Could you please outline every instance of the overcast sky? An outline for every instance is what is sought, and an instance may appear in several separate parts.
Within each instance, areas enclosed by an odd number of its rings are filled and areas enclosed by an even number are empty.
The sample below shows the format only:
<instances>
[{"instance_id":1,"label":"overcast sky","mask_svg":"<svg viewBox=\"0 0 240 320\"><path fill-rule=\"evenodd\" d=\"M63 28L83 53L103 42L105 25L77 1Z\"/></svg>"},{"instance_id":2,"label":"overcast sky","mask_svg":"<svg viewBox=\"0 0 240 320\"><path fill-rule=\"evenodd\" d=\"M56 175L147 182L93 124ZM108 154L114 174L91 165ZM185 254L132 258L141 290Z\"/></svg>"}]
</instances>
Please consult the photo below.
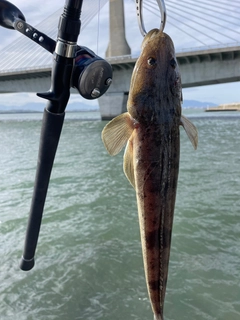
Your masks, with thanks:
<instances>
[{"instance_id":1,"label":"overcast sky","mask_svg":"<svg viewBox=\"0 0 240 320\"><path fill-rule=\"evenodd\" d=\"M236 102L240 102L240 81L235 83L223 84L191 88L183 90L184 99L204 101L210 102L218 104ZM100 55L104 57L105 51L107 47L109 30L108 27L108 4L103 7L99 15L93 19L85 29L81 32L78 43L87 46ZM28 23L35 26L64 5L65 0L53 0L49 1L45 0L14 0L13 2L23 13ZM132 0L125 0L126 36L128 42L132 50L133 55L136 55L140 49L142 37L138 28L134 4ZM199 37L204 38L203 35L195 34L195 39L184 34L178 34L179 30L173 26L175 21L169 6L169 14L165 30L173 39L177 51L186 48L203 46L197 40ZM15 94L13 95L5 94L0 96L0 105L5 105L22 104L33 101L42 102L33 94ZM16 39L23 36L16 31L5 29L0 26L0 51ZM145 23L148 30L154 27L159 27L159 21L152 13L144 12ZM204 42L211 41L206 44L215 45L218 43L213 41L209 38L205 37ZM236 41L240 42L240 37L235 34L229 33ZM237 21L233 14L240 16L240 13L236 13L232 12L233 21ZM98 5L98 0L91 0L92 5ZM228 43L233 41L223 37L223 42ZM72 95L71 101L78 99L77 95ZM186 29L188 33L195 32L189 29ZM97 103L84 100L85 103ZM236 30L240 31L240 26Z\"/></svg>"}]
</instances>

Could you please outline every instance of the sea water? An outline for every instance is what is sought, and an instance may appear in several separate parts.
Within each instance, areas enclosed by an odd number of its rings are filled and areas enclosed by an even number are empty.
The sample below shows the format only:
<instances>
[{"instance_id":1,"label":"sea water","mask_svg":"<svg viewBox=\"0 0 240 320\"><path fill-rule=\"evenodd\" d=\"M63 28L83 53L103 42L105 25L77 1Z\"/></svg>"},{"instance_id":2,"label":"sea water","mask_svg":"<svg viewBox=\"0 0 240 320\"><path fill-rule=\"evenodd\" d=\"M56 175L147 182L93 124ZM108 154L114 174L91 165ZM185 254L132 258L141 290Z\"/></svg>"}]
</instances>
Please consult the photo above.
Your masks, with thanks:
<instances>
[{"instance_id":1,"label":"sea water","mask_svg":"<svg viewBox=\"0 0 240 320\"><path fill-rule=\"evenodd\" d=\"M0 115L0 319L37 320L55 319L59 320L74 319L89 320L144 320L153 319L145 282L140 241L135 193L122 172L122 153L114 157L108 155L101 141L101 132L106 122L101 121L99 113L67 113L51 177L36 254L36 265L31 271L26 272L19 270L19 262L22 254L36 168L42 114L20 114ZM205 113L201 110L184 110L198 128L199 136L199 147L195 152L183 129L181 129L181 158L172 242L168 284L164 310L165 320L240 320L240 113Z\"/></svg>"}]
</instances>

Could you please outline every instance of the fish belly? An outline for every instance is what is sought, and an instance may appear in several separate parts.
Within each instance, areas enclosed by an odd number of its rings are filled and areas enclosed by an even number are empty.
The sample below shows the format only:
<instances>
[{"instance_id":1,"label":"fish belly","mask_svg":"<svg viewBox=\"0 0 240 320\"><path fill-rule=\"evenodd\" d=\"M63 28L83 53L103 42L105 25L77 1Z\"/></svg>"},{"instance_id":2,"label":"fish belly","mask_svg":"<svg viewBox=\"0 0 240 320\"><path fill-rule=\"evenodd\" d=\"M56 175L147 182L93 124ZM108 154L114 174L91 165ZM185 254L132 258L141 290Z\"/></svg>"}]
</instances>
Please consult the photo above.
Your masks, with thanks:
<instances>
[{"instance_id":1,"label":"fish belly","mask_svg":"<svg viewBox=\"0 0 240 320\"><path fill-rule=\"evenodd\" d=\"M162 319L163 315L163 307L166 289L170 251L172 229L179 165L179 129L170 131L168 135L156 132L151 133L137 130L133 143L134 149L133 153L136 190L142 249L146 281L150 300L154 314L156 319Z\"/></svg>"}]
</instances>

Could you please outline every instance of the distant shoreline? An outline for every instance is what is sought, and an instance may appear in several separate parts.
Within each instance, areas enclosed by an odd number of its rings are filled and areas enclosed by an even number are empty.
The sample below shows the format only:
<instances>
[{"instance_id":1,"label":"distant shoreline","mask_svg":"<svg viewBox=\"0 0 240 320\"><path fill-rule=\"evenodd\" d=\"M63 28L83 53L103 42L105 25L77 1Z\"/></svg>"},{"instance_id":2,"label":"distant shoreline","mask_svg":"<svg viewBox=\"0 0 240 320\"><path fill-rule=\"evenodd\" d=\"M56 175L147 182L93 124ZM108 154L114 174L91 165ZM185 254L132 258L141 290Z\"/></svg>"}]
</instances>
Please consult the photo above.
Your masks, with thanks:
<instances>
[{"instance_id":1,"label":"distant shoreline","mask_svg":"<svg viewBox=\"0 0 240 320\"><path fill-rule=\"evenodd\" d=\"M23 110L19 111L11 110L13 111L0 111L0 115L3 114L39 114L43 113L44 110L40 111L31 111L25 110L27 111ZM66 113L78 113L82 112L80 113L89 112L101 112L98 110L66 110Z\"/></svg>"},{"instance_id":2,"label":"distant shoreline","mask_svg":"<svg viewBox=\"0 0 240 320\"><path fill-rule=\"evenodd\" d=\"M232 111L240 111L240 103L233 103L229 104L223 104L216 107L210 107L205 110L207 112L215 112Z\"/></svg>"},{"instance_id":3,"label":"distant shoreline","mask_svg":"<svg viewBox=\"0 0 240 320\"><path fill-rule=\"evenodd\" d=\"M42 111L36 110L37 111L27 110L0 110L0 115L3 114L38 114L43 113L44 109ZM70 110L66 109L66 113L79 113L96 112L100 112L100 110L98 109L91 110L93 109L87 110ZM185 110L190 109L206 109L206 106L184 106L181 108Z\"/></svg>"}]
</instances>

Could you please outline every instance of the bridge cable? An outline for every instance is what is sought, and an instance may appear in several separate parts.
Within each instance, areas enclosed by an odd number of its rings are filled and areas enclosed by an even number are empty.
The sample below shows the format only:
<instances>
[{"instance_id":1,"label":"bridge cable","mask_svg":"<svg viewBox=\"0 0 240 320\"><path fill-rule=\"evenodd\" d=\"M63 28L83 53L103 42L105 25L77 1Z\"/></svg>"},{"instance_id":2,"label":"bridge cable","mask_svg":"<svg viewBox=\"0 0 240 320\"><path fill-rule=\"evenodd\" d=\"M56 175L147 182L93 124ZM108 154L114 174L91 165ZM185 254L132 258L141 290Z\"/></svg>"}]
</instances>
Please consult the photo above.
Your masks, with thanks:
<instances>
[{"instance_id":1,"label":"bridge cable","mask_svg":"<svg viewBox=\"0 0 240 320\"><path fill-rule=\"evenodd\" d=\"M201 3L208 5L208 6L212 7L212 2L213 2L217 3L217 7L223 9L225 13L227 12L231 12L236 13L236 11L231 7L239 8L239 6L235 4L232 4L232 2L230 7L229 5L229 1L228 1L224 3L217 1L212 0L208 1L210 0L205 1L201 0ZM220 5L221 3L222 5L222 6ZM195 5L195 2L194 3Z\"/></svg>"},{"instance_id":2,"label":"bridge cable","mask_svg":"<svg viewBox=\"0 0 240 320\"><path fill-rule=\"evenodd\" d=\"M197 14L195 14L191 12L189 12L189 10L194 12L198 10L193 9L189 8L191 9L188 9L188 12L182 10L180 11L186 13L190 13L192 17L193 16L194 16L202 20L204 20L210 23L211 24L222 27L224 29L225 29L229 30L238 34L240 34L240 32L237 31L228 27L223 25L216 22L212 22L212 20L205 18ZM236 39L229 36L225 34L220 32L213 29L212 30L226 37L231 39L232 40L236 41ZM167 5L174 8L176 8L173 5L169 4ZM181 5L182 7L186 7L187 6ZM212 15L216 20L217 18ZM177 12L173 11L171 11L175 13ZM179 6L177 3L176 6ZM210 15L208 14L208 16L212 16ZM171 2L170 0L169 2Z\"/></svg>"},{"instance_id":3,"label":"bridge cable","mask_svg":"<svg viewBox=\"0 0 240 320\"><path fill-rule=\"evenodd\" d=\"M180 30L185 34L189 35L192 38L199 42L205 46L207 46L207 44L198 38L197 38L191 33L189 33L184 29L180 27L181 26L174 24L171 20L167 22L169 23L169 24L174 26L179 30ZM185 23L181 20L180 20L168 13L167 14L168 18L169 18L180 23L181 25L185 25L186 26L192 30L194 30L198 32L198 33L200 32L207 37L209 36L206 34L205 34L198 29L195 28L195 27L188 25L190 24ZM158 13L157 14L157 10L155 11L153 11L144 5L145 9L150 12L159 17L160 17ZM216 41L214 37L213 39L215 41ZM154 9L156 9L155 7ZM221 43L220 41L219 43Z\"/></svg>"},{"instance_id":4,"label":"bridge cable","mask_svg":"<svg viewBox=\"0 0 240 320\"><path fill-rule=\"evenodd\" d=\"M33 42L26 38L21 35L14 42L10 44L5 48L1 52L2 57L0 63L0 69L5 71L10 70L25 70L32 69L38 64L38 68L45 69L49 68L49 61L51 64L51 59L49 59L49 53L46 51L44 51ZM34 27L40 30L45 33L52 38L56 40L57 34L57 27L59 19L60 14L62 13L63 7L61 7ZM99 10L98 5L94 5L92 0L84 0L83 7L83 12L81 21L82 23L81 30L84 30L87 25L98 12ZM101 0L101 9L109 0ZM20 58L16 58L17 53L23 52ZM100 2L98 0L94 0L95 4ZM80 44L84 45L83 43Z\"/></svg>"},{"instance_id":5,"label":"bridge cable","mask_svg":"<svg viewBox=\"0 0 240 320\"><path fill-rule=\"evenodd\" d=\"M170 14L168 10L167 16L171 18L175 21L181 22L179 23L188 27L192 30L194 30L201 34L206 36L206 37L210 38L216 42L222 44L222 42L212 37L208 35L210 34L203 33L202 30L200 30L187 23L186 23ZM151 12L158 16L160 16L155 12L151 11L146 5L145 8L146 10ZM172 12L178 16L183 16L181 17L188 18L178 13L171 11ZM206 45L208 44L204 43L198 39L196 40ZM183 32L186 33L185 29ZM203 25L201 25L205 27L207 26ZM172 24L170 21L169 24ZM180 29L179 25L178 28L179 29ZM150 2L152 0L148 1ZM191 37L193 37L192 34ZM149 2L148 5L149 7Z\"/></svg>"},{"instance_id":6,"label":"bridge cable","mask_svg":"<svg viewBox=\"0 0 240 320\"><path fill-rule=\"evenodd\" d=\"M236 13L236 10L240 9L239 5L234 8L236 9L232 8L234 6L229 7L229 4L224 4L222 3L223 6L219 6L219 2L217 1L212 0L210 3L208 1L200 0L197 2L196 2L192 0L187 1L185 0L180 1L189 3L192 7L199 6L201 6L204 10L205 15L207 11L208 10L215 11L220 13L223 15L227 13L228 12ZM214 2L218 4L216 4L212 3ZM169 0L165 1L168 2ZM239 13L238 10L237 13Z\"/></svg>"},{"instance_id":7,"label":"bridge cable","mask_svg":"<svg viewBox=\"0 0 240 320\"><path fill-rule=\"evenodd\" d=\"M197 2L196 2L193 0L182 0L182 2L185 2L190 4L190 5L194 7L197 6L201 7L204 9L204 13L206 13L206 9L212 11L220 13L222 15L228 13L226 12L231 12L236 13L236 9L239 9L240 9L240 5L234 7L237 8L232 10L232 7L235 6L231 4L231 8L229 8L229 4L225 4L225 6L219 6L219 2L214 0L211 0L210 3L202 0L200 0ZM213 2L217 3L217 8L213 3ZM169 0L167 0L168 3ZM208 6L207 8L205 7ZM236 17L235 19L237 19ZM201 4L203 5L200 5Z\"/></svg>"},{"instance_id":8,"label":"bridge cable","mask_svg":"<svg viewBox=\"0 0 240 320\"><path fill-rule=\"evenodd\" d=\"M178 16L180 16L184 18L184 19L188 19L190 17L179 13L179 11L182 13L186 14L186 11L184 11L180 9L177 13L175 10L171 10L170 12ZM191 16L195 16L199 19L204 20L212 24L217 25L224 28L222 25L215 23L212 22L212 21L195 14L191 13L190 12ZM215 29L212 29L212 31L232 40L233 40L235 43L236 39L229 36ZM204 24L200 22L196 23L196 21L192 19L189 19L189 21L193 22L198 25L203 26L204 28L208 28ZM205 34L209 39L210 38L219 43L223 43L222 42L213 37L212 37L208 34L209 35ZM154 1L153 3L153 0L149 0L150 3L148 4L149 6L151 2L152 4L152 8L153 6L155 10L156 9L156 5ZM192 29L194 29L193 27L188 24L184 23L187 25ZM238 32L231 29L230 30L238 33ZM168 13L169 14L167 15L172 17L172 15ZM202 34L204 34L201 30L200 32ZM174 8L174 6L170 5L170 6ZM147 5L146 8L148 11ZM184 24L183 22L180 23ZM197 30L198 32L200 31L198 30Z\"/></svg>"},{"instance_id":9,"label":"bridge cable","mask_svg":"<svg viewBox=\"0 0 240 320\"><path fill-rule=\"evenodd\" d=\"M197 38L183 29L177 25L171 22L167 22L170 24L177 28L177 29L182 31L183 33L188 35L195 40L199 42L205 46L207 46L207 44ZM152 11L151 9L147 8L148 11L159 17L161 16L155 12L157 11ZM181 20L175 19L173 17L173 20L177 21L182 22ZM199 32L200 31L194 28L191 29L193 29ZM171 14L170 16L168 12L168 17L172 18L171 17ZM145 5L142 6L145 7ZM182 24L184 24L183 22Z\"/></svg>"},{"instance_id":10,"label":"bridge cable","mask_svg":"<svg viewBox=\"0 0 240 320\"><path fill-rule=\"evenodd\" d=\"M221 3L219 4L223 4L223 3L227 5L225 6L229 6L229 0L228 0L226 4L226 0L220 1L222 0L208 0L210 3L215 2L218 4ZM235 2L236 3L231 3L231 7L235 7L240 8L240 2L239 4Z\"/></svg>"},{"instance_id":11,"label":"bridge cable","mask_svg":"<svg viewBox=\"0 0 240 320\"><path fill-rule=\"evenodd\" d=\"M194 8L193 10L191 4L193 3L191 2L182 0L181 3L182 4L179 4L174 1L168 0L167 4L168 3L173 3L177 5L178 6L189 8L190 10L199 12L205 15L205 13L201 10L197 10L196 7L206 9L205 7L198 4L194 4ZM211 8L207 10L215 13L215 15L213 14L208 13L207 15L210 17L213 17L215 19L220 19L222 21L229 23L233 25L235 25L239 27L239 23L235 23L229 20L227 20L221 17L222 18L217 17L216 14L217 13L223 14L220 12ZM189 4L190 6L186 5L183 5L183 3ZM232 31L236 32L234 29L232 29L228 28ZM234 18L237 20L239 20L239 18ZM222 27L226 28L225 26L221 25ZM240 33L240 32L238 32L236 33ZM230 17L233 18L235 17Z\"/></svg>"}]
</instances>

